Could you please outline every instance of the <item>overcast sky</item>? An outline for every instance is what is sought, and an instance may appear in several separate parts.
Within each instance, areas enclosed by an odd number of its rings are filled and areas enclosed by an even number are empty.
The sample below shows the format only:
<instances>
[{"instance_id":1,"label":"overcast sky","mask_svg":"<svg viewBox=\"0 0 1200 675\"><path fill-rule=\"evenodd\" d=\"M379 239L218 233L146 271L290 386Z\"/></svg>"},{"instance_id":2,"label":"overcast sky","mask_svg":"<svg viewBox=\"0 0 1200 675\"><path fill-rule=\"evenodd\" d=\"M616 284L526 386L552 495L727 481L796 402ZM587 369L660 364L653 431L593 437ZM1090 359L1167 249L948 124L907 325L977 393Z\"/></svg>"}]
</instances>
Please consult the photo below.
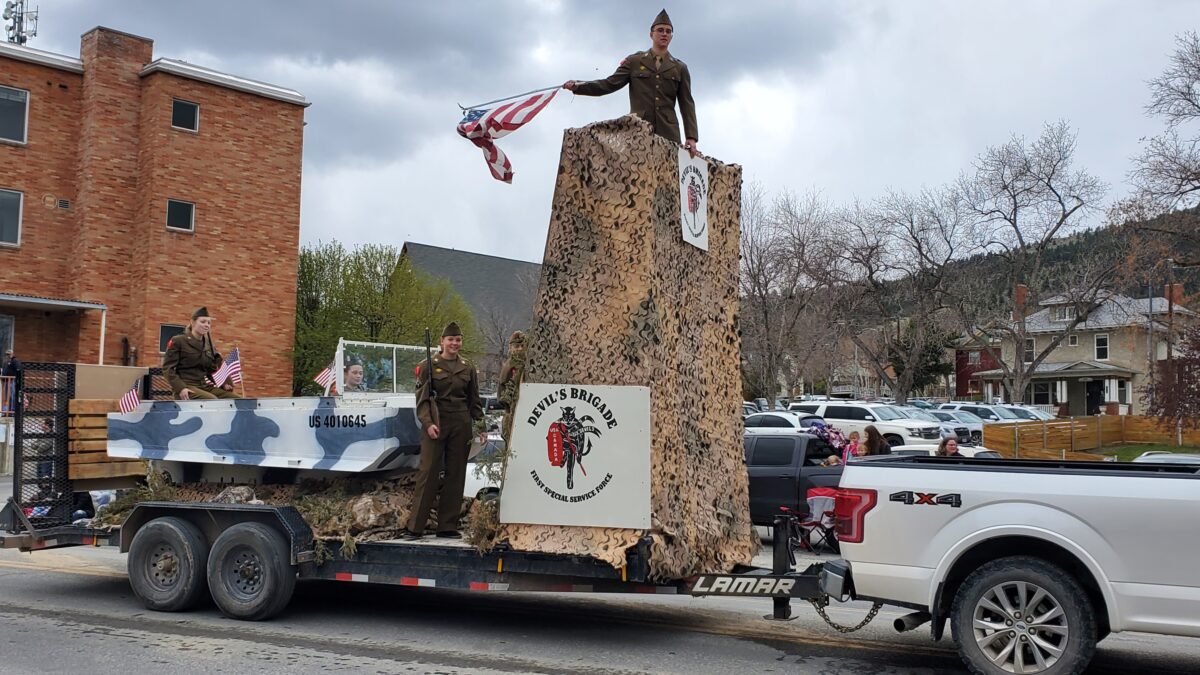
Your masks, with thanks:
<instances>
[{"instance_id":1,"label":"overcast sky","mask_svg":"<svg viewBox=\"0 0 1200 675\"><path fill-rule=\"evenodd\" d=\"M725 162L742 164L745 180L761 182L769 192L817 190L834 202L874 198L889 189L914 190L951 181L981 151L1014 135L1036 136L1044 122L1065 119L1078 131L1078 162L1110 184L1110 199L1126 192L1126 171L1142 137L1159 132L1161 124L1145 116L1146 81L1163 71L1177 33L1200 28L1200 4L1191 0L977 0L744 2L690 0L667 6L676 30L671 52L689 65L697 107L701 150ZM500 142L515 167L511 186L491 179L479 150L454 132L464 106L573 79L606 77L629 52L649 48L648 27L663 2L534 0L430 2L314 2L306 0L216 0L187 4L157 0L40 0L39 34L28 46L78 56L80 35L98 24L154 39L156 57L174 58L299 90L307 97L301 239L401 245L406 240L534 261L541 261L563 129L628 113L626 90L603 98L575 97L564 90L534 122Z\"/></svg>"}]
</instances>

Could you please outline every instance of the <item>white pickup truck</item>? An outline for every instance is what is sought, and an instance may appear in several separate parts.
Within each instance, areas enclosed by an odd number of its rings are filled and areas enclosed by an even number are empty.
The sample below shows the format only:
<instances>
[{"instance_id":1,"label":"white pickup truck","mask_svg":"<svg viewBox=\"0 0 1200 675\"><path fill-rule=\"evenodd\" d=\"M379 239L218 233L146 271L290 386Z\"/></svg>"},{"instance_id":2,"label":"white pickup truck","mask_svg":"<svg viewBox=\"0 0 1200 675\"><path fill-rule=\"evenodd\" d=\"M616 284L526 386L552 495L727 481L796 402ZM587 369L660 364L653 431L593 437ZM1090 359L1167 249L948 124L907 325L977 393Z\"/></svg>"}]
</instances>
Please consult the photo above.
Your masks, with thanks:
<instances>
[{"instance_id":1,"label":"white pickup truck","mask_svg":"<svg viewBox=\"0 0 1200 675\"><path fill-rule=\"evenodd\" d=\"M1073 674L1082 672L1093 656L1096 644L1111 632L1132 631L1200 637L1200 467L1183 465L1139 465L1098 462L1061 462L883 456L850 462L845 466L836 503L837 531L842 559L824 565L821 588L834 599L864 599L916 610L895 622L897 630L907 630L932 620L933 639L940 639L948 619L958 651L971 671L980 674L1020 673Z\"/></svg>"}]
</instances>

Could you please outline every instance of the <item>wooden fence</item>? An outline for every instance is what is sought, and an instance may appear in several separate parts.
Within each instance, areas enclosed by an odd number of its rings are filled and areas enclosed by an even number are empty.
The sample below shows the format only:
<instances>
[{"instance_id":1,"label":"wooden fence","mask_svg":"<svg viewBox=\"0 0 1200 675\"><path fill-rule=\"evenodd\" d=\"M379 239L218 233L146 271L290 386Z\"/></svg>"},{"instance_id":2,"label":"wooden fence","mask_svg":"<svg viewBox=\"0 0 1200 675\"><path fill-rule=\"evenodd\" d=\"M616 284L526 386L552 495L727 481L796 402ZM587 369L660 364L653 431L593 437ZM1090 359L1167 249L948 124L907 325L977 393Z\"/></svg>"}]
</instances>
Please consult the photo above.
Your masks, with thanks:
<instances>
[{"instance_id":1,"label":"wooden fence","mask_svg":"<svg viewBox=\"0 0 1200 675\"><path fill-rule=\"evenodd\" d=\"M1139 416L1112 415L1083 417L1044 421L1034 421L1011 424L990 424L984 426L983 445L1009 458L1045 459L1097 460L1097 455L1084 452L1118 444L1137 443L1172 445L1200 445L1200 430L1178 429L1155 418Z\"/></svg>"}]
</instances>

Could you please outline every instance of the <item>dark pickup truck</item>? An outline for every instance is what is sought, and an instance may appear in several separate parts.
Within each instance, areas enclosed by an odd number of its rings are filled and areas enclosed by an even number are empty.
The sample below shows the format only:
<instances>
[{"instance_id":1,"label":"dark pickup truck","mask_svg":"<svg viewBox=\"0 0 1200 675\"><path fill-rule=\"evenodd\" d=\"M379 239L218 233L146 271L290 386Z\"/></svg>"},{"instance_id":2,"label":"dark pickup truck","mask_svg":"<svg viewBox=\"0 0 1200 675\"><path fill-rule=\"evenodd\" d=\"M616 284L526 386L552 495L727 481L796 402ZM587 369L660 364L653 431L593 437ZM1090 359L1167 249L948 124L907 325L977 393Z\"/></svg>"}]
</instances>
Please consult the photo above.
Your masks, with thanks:
<instances>
[{"instance_id":1,"label":"dark pickup truck","mask_svg":"<svg viewBox=\"0 0 1200 675\"><path fill-rule=\"evenodd\" d=\"M744 441L746 465L748 470L751 520L754 524L768 526L773 524L775 516L781 514L780 507L786 507L794 513L802 514L807 512L806 493L812 487L837 487L842 473L843 466L821 467L820 463L830 455L839 453L821 439L802 433L785 434L747 434Z\"/></svg>"}]
</instances>

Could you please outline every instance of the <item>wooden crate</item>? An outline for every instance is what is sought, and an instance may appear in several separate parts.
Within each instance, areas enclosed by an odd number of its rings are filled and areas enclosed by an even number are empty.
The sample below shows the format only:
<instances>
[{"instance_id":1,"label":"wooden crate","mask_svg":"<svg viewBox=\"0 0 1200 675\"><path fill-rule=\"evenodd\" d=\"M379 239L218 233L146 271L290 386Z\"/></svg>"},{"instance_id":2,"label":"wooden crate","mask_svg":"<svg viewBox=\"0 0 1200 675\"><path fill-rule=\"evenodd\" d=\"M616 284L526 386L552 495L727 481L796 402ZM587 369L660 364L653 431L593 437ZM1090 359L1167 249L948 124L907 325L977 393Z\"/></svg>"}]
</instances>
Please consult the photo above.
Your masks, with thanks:
<instances>
[{"instance_id":1,"label":"wooden crate","mask_svg":"<svg viewBox=\"0 0 1200 675\"><path fill-rule=\"evenodd\" d=\"M118 401L106 399L77 399L69 401L68 436L68 477L72 480L88 480L146 476L146 465L145 461L109 457L107 453L107 413L118 412Z\"/></svg>"}]
</instances>

